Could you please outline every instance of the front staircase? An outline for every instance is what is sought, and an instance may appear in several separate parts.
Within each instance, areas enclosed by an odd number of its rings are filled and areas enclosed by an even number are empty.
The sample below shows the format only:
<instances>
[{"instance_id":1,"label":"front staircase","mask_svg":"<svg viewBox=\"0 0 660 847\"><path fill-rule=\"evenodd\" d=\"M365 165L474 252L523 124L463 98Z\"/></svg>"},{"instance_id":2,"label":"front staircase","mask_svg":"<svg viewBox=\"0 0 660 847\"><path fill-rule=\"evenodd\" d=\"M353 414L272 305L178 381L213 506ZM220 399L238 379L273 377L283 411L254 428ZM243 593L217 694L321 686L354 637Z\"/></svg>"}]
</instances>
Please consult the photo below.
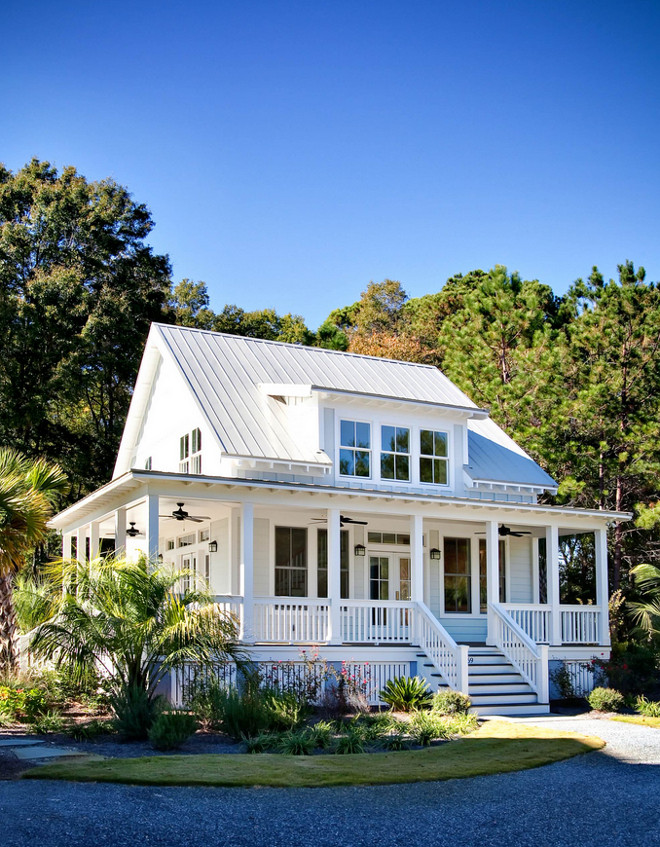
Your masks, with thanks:
<instances>
[{"instance_id":1,"label":"front staircase","mask_svg":"<svg viewBox=\"0 0 660 847\"><path fill-rule=\"evenodd\" d=\"M472 704L471 712L480 715L509 715L514 716L549 714L549 703L539 703L536 693L509 661L503 653L493 646L469 646L468 663L468 689ZM429 682L432 691L448 690L448 686L424 653L417 653L418 673Z\"/></svg>"}]
</instances>

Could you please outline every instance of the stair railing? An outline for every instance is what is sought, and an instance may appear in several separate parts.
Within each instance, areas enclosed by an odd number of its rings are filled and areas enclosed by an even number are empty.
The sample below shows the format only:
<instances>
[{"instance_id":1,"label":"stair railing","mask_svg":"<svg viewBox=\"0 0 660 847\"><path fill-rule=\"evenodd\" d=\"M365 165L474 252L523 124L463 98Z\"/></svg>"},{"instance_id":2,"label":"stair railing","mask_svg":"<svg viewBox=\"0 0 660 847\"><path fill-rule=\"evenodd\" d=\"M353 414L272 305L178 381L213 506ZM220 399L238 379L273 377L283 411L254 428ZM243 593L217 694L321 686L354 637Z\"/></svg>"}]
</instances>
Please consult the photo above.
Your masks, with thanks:
<instances>
[{"instance_id":1,"label":"stair railing","mask_svg":"<svg viewBox=\"0 0 660 847\"><path fill-rule=\"evenodd\" d=\"M495 603L488 606L494 626L494 632L488 635L493 638L495 646L500 650L535 692L540 703L549 703L548 646L536 644L501 605Z\"/></svg>"},{"instance_id":2,"label":"stair railing","mask_svg":"<svg viewBox=\"0 0 660 847\"><path fill-rule=\"evenodd\" d=\"M416 605L415 623L416 631L416 641L429 658L450 688L468 694L468 655L469 649L467 645L458 645L423 602L418 601Z\"/></svg>"}]
</instances>

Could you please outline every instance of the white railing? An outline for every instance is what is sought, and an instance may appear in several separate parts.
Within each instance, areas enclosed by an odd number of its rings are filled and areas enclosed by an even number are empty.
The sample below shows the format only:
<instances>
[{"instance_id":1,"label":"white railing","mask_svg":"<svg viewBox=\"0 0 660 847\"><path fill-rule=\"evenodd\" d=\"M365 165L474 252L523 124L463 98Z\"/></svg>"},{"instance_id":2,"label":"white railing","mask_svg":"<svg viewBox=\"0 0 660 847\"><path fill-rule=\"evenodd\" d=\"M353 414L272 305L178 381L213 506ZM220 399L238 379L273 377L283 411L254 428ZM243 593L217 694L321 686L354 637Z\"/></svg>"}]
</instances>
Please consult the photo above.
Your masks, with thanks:
<instances>
[{"instance_id":1,"label":"white railing","mask_svg":"<svg viewBox=\"0 0 660 847\"><path fill-rule=\"evenodd\" d=\"M343 600L340 607L341 621L341 641L351 643L411 643L415 610L413 602L389 601L371 601Z\"/></svg>"},{"instance_id":2,"label":"white railing","mask_svg":"<svg viewBox=\"0 0 660 847\"><path fill-rule=\"evenodd\" d=\"M416 606L416 642L431 660L446 682L453 689L468 693L468 655L469 649L467 645L458 645L452 637L433 615L425 604L418 602Z\"/></svg>"},{"instance_id":3,"label":"white railing","mask_svg":"<svg viewBox=\"0 0 660 847\"><path fill-rule=\"evenodd\" d=\"M239 596L229 595L214 595L215 603L219 610L223 612L233 614L236 618L240 620L241 615L243 598Z\"/></svg>"},{"instance_id":4,"label":"white railing","mask_svg":"<svg viewBox=\"0 0 660 847\"><path fill-rule=\"evenodd\" d=\"M308 599L295 600L281 597L275 598L259 598L254 600L254 637L256 641L295 643L320 643L328 640L329 622L329 601Z\"/></svg>"},{"instance_id":5,"label":"white railing","mask_svg":"<svg viewBox=\"0 0 660 847\"><path fill-rule=\"evenodd\" d=\"M372 662L347 662L343 665L342 672L345 672L351 685L362 692L370 705L385 705L380 698L380 694L387 682L396 678L410 676L410 663L406 661L402 662L391 662L376 661Z\"/></svg>"},{"instance_id":6,"label":"white railing","mask_svg":"<svg viewBox=\"0 0 660 847\"><path fill-rule=\"evenodd\" d=\"M506 603L501 605L524 632L536 643L549 643L551 638L552 610L550 606L539 604L516 604Z\"/></svg>"},{"instance_id":7,"label":"white railing","mask_svg":"<svg viewBox=\"0 0 660 847\"><path fill-rule=\"evenodd\" d=\"M540 703L549 703L548 645L537 645L530 637L500 604L489 604L488 608L493 625L493 637L495 644L537 694Z\"/></svg>"},{"instance_id":8,"label":"white railing","mask_svg":"<svg viewBox=\"0 0 660 847\"><path fill-rule=\"evenodd\" d=\"M561 606L561 621L562 643L567 644L599 644L600 607L594 606L577 605L577 606Z\"/></svg>"}]
</instances>

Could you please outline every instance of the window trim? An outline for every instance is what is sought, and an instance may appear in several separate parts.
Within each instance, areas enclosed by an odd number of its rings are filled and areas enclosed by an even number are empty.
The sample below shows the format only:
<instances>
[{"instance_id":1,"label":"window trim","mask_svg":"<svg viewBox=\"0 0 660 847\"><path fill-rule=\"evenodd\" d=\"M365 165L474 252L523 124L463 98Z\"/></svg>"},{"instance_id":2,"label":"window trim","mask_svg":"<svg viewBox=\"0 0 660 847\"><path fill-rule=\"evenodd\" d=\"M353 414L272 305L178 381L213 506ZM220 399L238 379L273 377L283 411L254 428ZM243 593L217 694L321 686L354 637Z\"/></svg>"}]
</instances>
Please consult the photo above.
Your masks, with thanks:
<instances>
[{"instance_id":1,"label":"window trim","mask_svg":"<svg viewBox=\"0 0 660 847\"><path fill-rule=\"evenodd\" d=\"M310 577L310 549L309 528L304 526L287 525L273 524L273 597L284 597L300 599L309 599ZM300 595L288 594L277 594L277 572L278 568L289 572L289 589L291 589L291 571L304 571L305 579L304 594ZM299 531L304 533L304 566L294 566L291 562L291 535L292 531ZM290 556L288 565L277 565L277 530L287 530L289 533Z\"/></svg>"},{"instance_id":2,"label":"window trim","mask_svg":"<svg viewBox=\"0 0 660 847\"><path fill-rule=\"evenodd\" d=\"M411 459L413 455L411 451L413 438L414 427L410 425L404 426L388 423L380 423L380 451L379 476L380 480L389 484L393 482L404 484L412 484L412 463ZM383 442L383 429L386 427L394 428L395 434L395 442L394 446L396 449L397 443L397 430L405 430L408 434L408 451L406 452L395 450L384 449ZM408 461L408 479L400 479L396 476L397 456L407 457ZM383 456L393 456L393 462L394 478L384 477L382 473L382 466Z\"/></svg>"},{"instance_id":3,"label":"window trim","mask_svg":"<svg viewBox=\"0 0 660 847\"><path fill-rule=\"evenodd\" d=\"M376 479L373 466L374 440L373 434L374 428L374 422L370 421L338 416L337 441L337 464L338 476L348 479L365 480L372 480ZM341 434L342 422L356 424L364 424L369 427L369 441L370 445L368 449L342 445ZM369 457L369 474L365 476L343 473L341 469L341 453L343 449L354 452L367 452Z\"/></svg>"},{"instance_id":4,"label":"window trim","mask_svg":"<svg viewBox=\"0 0 660 847\"><path fill-rule=\"evenodd\" d=\"M417 454L417 467L420 485L447 488L451 487L450 442L450 434L448 430L434 429L429 429L421 425L418 429L418 440L419 450ZM440 460L445 462L447 471L447 483L434 482L426 482L421 479L421 462L423 458L429 459L433 462L435 460ZM438 456L425 453L422 452L422 432L440 433L446 436L447 452L446 456Z\"/></svg>"}]
</instances>

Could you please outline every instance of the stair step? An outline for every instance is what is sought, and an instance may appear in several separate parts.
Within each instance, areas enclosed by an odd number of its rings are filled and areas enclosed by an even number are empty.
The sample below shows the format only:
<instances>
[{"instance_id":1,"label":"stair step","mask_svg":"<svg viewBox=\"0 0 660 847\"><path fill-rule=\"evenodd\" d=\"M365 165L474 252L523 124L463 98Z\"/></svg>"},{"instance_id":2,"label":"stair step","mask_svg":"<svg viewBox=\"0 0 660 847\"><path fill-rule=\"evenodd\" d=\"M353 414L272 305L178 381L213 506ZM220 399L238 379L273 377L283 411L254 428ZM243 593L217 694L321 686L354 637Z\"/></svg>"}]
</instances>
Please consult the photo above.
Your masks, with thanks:
<instances>
[{"instance_id":1,"label":"stair step","mask_svg":"<svg viewBox=\"0 0 660 847\"><path fill-rule=\"evenodd\" d=\"M502 673L493 673L492 670L487 672L483 672L476 674L469 673L469 681L470 685L484 685L490 683L501 684L510 683L518 683L522 681L522 677L513 668L510 672Z\"/></svg>"},{"instance_id":2,"label":"stair step","mask_svg":"<svg viewBox=\"0 0 660 847\"><path fill-rule=\"evenodd\" d=\"M490 692L479 695L469 695L472 701L472 705L477 707L482 706L517 704L537 704L537 695L533 693L522 693L498 694Z\"/></svg>"},{"instance_id":3,"label":"stair step","mask_svg":"<svg viewBox=\"0 0 660 847\"><path fill-rule=\"evenodd\" d=\"M511 663L506 663L496 664L493 663L489 664L474 664L468 666L468 671L470 675L497 674L497 675L504 674L518 673L518 672Z\"/></svg>"},{"instance_id":4,"label":"stair step","mask_svg":"<svg viewBox=\"0 0 660 847\"><path fill-rule=\"evenodd\" d=\"M502 705L482 705L477 708L473 707L468 711L473 714L488 716L495 716L499 715L506 716L526 716L547 715L550 711L549 704L537 704L524 704L518 705L514 704Z\"/></svg>"},{"instance_id":5,"label":"stair step","mask_svg":"<svg viewBox=\"0 0 660 847\"><path fill-rule=\"evenodd\" d=\"M510 664L509 660L505 657L501 655L484 655L486 654L468 658L468 667L473 667L487 665L503 665Z\"/></svg>"},{"instance_id":6,"label":"stair step","mask_svg":"<svg viewBox=\"0 0 660 847\"><path fill-rule=\"evenodd\" d=\"M530 686L521 680L515 683L488 683L481 685L469 684L469 690L470 697L493 694L495 696L506 694L525 694L534 693Z\"/></svg>"}]
</instances>

